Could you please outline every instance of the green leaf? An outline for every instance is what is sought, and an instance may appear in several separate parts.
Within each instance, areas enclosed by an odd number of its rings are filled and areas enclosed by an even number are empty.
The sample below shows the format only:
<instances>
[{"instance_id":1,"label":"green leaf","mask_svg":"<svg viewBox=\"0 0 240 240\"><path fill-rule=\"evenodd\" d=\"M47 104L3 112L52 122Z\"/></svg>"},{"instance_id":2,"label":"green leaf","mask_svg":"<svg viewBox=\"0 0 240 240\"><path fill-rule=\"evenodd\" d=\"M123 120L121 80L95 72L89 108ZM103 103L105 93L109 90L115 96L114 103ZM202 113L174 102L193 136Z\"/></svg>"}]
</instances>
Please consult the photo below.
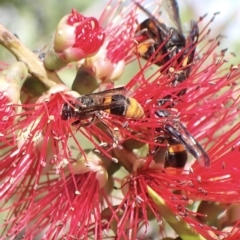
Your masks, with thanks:
<instances>
[{"instance_id":1,"label":"green leaf","mask_svg":"<svg viewBox=\"0 0 240 240\"><path fill-rule=\"evenodd\" d=\"M198 233L188 224L180 217L176 219L176 216L168 206L164 200L150 187L148 185L147 189L149 194L157 206L162 216L167 222L183 240L206 240L203 236Z\"/></svg>"}]
</instances>

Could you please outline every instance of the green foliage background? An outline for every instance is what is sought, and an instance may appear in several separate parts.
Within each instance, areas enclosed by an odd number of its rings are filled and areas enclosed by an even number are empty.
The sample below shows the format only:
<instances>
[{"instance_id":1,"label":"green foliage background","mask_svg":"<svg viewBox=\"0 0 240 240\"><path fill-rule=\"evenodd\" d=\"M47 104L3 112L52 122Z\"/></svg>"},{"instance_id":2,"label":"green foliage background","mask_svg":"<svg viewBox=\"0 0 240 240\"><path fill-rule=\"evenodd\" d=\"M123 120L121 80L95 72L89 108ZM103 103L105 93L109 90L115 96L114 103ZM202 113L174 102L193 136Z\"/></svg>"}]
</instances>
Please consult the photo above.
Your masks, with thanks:
<instances>
[{"instance_id":1,"label":"green foliage background","mask_svg":"<svg viewBox=\"0 0 240 240\"><path fill-rule=\"evenodd\" d=\"M34 50L42 48L49 41L56 26L61 17L67 14L74 8L87 15L98 17L106 5L108 0L55 0L43 0L39 1L33 0L0 0L0 23L16 34L25 45ZM238 12L240 8L240 2L237 0L227 1L229 0L212 0L211 2L204 0L200 1L196 0L179 0L181 16L184 29L188 28L188 24L191 19L196 19L208 12L210 17L215 12L222 12L217 17L211 27L213 36L216 36L220 34L228 36L223 41L220 47L224 48L228 47L229 51L237 54L240 50L240 37L239 26L240 20ZM9 59L12 59L10 55L1 46L0 51L0 59L8 62ZM240 58L238 55L233 61L238 64ZM214 6L214 9L210 8L210 3ZM156 3L161 1L163 0L156 0ZM225 7L227 4L228 8Z\"/></svg>"},{"instance_id":2,"label":"green foliage background","mask_svg":"<svg viewBox=\"0 0 240 240\"><path fill-rule=\"evenodd\" d=\"M43 0L39 1L33 0L0 0L0 23L17 35L22 42L32 50L38 50L44 47L49 42L58 22L62 17L70 12L74 8L78 11L90 16L98 17L101 13L106 5L108 1L98 0ZM225 14L217 16L216 20L212 24L212 36L215 37L220 34L228 36L223 41L219 49L229 48L229 52L233 52L238 55L230 61L236 64L240 63L240 54L237 53L240 51L240 40L239 21L237 12L240 8L240 3L236 0L229 1L224 0L230 4L234 4L231 11L229 11ZM207 8L202 7L203 12L199 12L200 6L207 6L207 1L192 0L192 1L179 0L182 21L184 29L188 26L191 19L197 20L199 16L201 16L208 12ZM0 60L9 63L13 62L16 59L6 50L0 46ZM123 78L127 79L135 73L135 67L127 67L127 70ZM225 9L221 9L221 6L217 0L213 0L216 4L216 12L220 11L224 13ZM62 78L65 79L73 79L74 76L70 77L67 75ZM209 15L214 14L211 11Z\"/></svg>"}]
</instances>

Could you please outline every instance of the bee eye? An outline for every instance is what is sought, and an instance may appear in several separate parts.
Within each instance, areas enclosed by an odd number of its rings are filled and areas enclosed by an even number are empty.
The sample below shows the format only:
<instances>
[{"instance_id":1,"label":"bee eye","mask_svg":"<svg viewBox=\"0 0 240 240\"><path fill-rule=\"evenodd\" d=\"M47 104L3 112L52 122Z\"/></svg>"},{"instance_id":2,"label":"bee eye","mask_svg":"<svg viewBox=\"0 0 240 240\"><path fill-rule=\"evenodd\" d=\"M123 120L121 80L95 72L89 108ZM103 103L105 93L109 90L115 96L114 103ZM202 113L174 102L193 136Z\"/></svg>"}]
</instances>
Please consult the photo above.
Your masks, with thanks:
<instances>
[{"instance_id":1,"label":"bee eye","mask_svg":"<svg viewBox=\"0 0 240 240\"><path fill-rule=\"evenodd\" d=\"M67 120L71 118L73 114L74 111L73 108L66 103L65 102L62 108L61 119L63 120Z\"/></svg>"}]
</instances>

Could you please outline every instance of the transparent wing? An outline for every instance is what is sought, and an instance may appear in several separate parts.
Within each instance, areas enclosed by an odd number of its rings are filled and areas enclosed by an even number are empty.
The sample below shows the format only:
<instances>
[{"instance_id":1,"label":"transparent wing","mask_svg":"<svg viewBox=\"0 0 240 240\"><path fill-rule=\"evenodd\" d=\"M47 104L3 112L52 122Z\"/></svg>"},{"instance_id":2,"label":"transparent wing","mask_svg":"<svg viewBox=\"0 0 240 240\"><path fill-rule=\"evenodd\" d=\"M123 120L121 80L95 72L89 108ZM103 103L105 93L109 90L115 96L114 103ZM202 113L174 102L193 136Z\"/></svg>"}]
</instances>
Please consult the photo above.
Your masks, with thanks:
<instances>
[{"instance_id":1,"label":"transparent wing","mask_svg":"<svg viewBox=\"0 0 240 240\"><path fill-rule=\"evenodd\" d=\"M172 126L168 124L166 124L165 128L178 140L184 145L189 153L196 158L200 165L205 166L203 167L209 168L210 166L210 159L208 155L202 147L197 141L188 131L179 121L179 128L178 130L176 129Z\"/></svg>"},{"instance_id":2,"label":"transparent wing","mask_svg":"<svg viewBox=\"0 0 240 240\"><path fill-rule=\"evenodd\" d=\"M172 24L169 24L176 28L182 33L182 26L180 18L179 9L179 8L178 4L176 0L164 0L159 3L160 4L161 4L164 9L165 7L166 12L166 16L167 14L172 22ZM132 0L153 22L154 20L155 25L161 28L162 30L162 26L160 24L159 26L159 21L150 11L145 8L140 4L134 0Z\"/></svg>"},{"instance_id":3,"label":"transparent wing","mask_svg":"<svg viewBox=\"0 0 240 240\"><path fill-rule=\"evenodd\" d=\"M152 20L156 26L161 28L162 30L162 27L159 23L159 21L149 10L145 8L139 3L134 0L132 0L137 6L139 8L148 16L148 18Z\"/></svg>"},{"instance_id":4,"label":"transparent wing","mask_svg":"<svg viewBox=\"0 0 240 240\"><path fill-rule=\"evenodd\" d=\"M182 33L182 26L179 13L179 8L178 4L176 0L164 0L163 2L163 6L166 10L169 16L173 22L174 24L181 33Z\"/></svg>"},{"instance_id":5,"label":"transparent wing","mask_svg":"<svg viewBox=\"0 0 240 240\"><path fill-rule=\"evenodd\" d=\"M130 95L130 91L127 90L123 87L117 87L119 88L110 89L99 92L94 93L90 94L82 95L84 96L92 98L94 100L104 99L104 98L119 94L120 95L128 96Z\"/></svg>"},{"instance_id":6,"label":"transparent wing","mask_svg":"<svg viewBox=\"0 0 240 240\"><path fill-rule=\"evenodd\" d=\"M89 115L94 112L103 110L102 111L111 109L124 106L126 104L124 100L116 100L118 101L113 101L104 103L104 102L94 104L90 106L86 106L79 108L79 110L80 114L85 115ZM80 102L80 98L78 98L76 103Z\"/></svg>"}]
</instances>

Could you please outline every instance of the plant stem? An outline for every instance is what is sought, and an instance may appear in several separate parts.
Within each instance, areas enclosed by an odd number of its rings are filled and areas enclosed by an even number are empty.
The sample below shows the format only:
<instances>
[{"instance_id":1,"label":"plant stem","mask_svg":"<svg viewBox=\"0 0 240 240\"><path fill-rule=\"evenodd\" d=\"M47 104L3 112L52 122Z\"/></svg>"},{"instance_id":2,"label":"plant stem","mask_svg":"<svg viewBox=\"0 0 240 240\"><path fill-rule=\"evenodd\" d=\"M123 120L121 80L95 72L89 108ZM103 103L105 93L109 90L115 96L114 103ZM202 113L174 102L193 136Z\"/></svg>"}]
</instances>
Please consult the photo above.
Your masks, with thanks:
<instances>
[{"instance_id":1,"label":"plant stem","mask_svg":"<svg viewBox=\"0 0 240 240\"><path fill-rule=\"evenodd\" d=\"M37 56L30 50L22 44L18 38L17 38L3 26L0 23L0 44L10 51L16 58L18 61L22 61L23 62L27 65L29 73L39 79L45 86L49 88L59 83L63 83L55 71L49 71L44 68L43 64Z\"/></svg>"}]
</instances>

